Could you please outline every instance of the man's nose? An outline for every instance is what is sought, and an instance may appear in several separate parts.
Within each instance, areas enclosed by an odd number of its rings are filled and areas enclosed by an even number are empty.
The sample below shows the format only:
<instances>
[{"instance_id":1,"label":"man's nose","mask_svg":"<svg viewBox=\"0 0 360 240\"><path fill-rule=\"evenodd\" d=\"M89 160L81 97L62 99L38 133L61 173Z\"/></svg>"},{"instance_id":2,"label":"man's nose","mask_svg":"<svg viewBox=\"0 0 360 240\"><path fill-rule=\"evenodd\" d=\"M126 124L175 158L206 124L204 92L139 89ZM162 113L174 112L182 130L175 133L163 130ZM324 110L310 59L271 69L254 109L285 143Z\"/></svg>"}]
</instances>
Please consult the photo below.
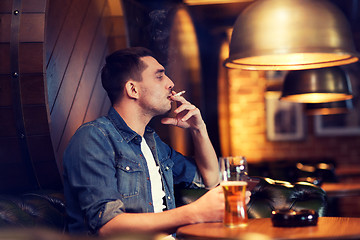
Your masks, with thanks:
<instances>
[{"instance_id":1,"label":"man's nose","mask_svg":"<svg viewBox=\"0 0 360 240\"><path fill-rule=\"evenodd\" d=\"M169 81L169 89L173 89L174 88L174 84L172 80L168 77L167 77Z\"/></svg>"}]
</instances>

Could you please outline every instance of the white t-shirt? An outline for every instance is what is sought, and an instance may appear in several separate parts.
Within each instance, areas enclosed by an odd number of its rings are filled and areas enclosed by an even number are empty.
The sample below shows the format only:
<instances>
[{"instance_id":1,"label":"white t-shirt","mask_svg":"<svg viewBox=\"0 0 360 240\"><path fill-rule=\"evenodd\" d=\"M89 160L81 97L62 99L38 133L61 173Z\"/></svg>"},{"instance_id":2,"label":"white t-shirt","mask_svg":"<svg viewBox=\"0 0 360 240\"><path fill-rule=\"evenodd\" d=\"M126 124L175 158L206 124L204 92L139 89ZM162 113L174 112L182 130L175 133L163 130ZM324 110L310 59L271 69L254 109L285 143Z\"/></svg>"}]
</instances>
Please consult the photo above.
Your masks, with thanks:
<instances>
[{"instance_id":1,"label":"white t-shirt","mask_svg":"<svg viewBox=\"0 0 360 240\"><path fill-rule=\"evenodd\" d=\"M161 177L159 170L159 166L157 166L155 160L151 151L149 147L144 138L142 138L141 145L141 150L147 162L150 178L151 188L153 203L154 213L161 212L167 207L164 205L163 198L165 197L165 193L163 189L163 185Z\"/></svg>"}]
</instances>

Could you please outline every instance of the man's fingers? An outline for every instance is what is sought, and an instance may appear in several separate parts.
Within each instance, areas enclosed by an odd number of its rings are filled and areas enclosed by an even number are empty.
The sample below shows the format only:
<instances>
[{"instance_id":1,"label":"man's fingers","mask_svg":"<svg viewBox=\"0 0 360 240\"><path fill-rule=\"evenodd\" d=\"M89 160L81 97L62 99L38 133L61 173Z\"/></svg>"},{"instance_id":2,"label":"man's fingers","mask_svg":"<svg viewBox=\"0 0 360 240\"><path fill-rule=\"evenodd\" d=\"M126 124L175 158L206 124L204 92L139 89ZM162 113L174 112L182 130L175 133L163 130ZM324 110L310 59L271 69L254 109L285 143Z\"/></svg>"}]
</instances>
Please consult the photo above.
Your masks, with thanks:
<instances>
[{"instance_id":1,"label":"man's fingers","mask_svg":"<svg viewBox=\"0 0 360 240\"><path fill-rule=\"evenodd\" d=\"M192 110L197 108L193 105L191 104L183 104L181 105L174 110L175 113L179 113L185 110Z\"/></svg>"},{"instance_id":2,"label":"man's fingers","mask_svg":"<svg viewBox=\"0 0 360 240\"><path fill-rule=\"evenodd\" d=\"M174 118L163 118L162 120L161 118L161 123L163 124L172 125L176 125L174 126L178 125L178 120Z\"/></svg>"},{"instance_id":3,"label":"man's fingers","mask_svg":"<svg viewBox=\"0 0 360 240\"><path fill-rule=\"evenodd\" d=\"M199 109L195 108L193 109L188 111L186 115L180 119L185 122L186 121L192 117L193 116L197 114L198 111L199 113Z\"/></svg>"}]
</instances>

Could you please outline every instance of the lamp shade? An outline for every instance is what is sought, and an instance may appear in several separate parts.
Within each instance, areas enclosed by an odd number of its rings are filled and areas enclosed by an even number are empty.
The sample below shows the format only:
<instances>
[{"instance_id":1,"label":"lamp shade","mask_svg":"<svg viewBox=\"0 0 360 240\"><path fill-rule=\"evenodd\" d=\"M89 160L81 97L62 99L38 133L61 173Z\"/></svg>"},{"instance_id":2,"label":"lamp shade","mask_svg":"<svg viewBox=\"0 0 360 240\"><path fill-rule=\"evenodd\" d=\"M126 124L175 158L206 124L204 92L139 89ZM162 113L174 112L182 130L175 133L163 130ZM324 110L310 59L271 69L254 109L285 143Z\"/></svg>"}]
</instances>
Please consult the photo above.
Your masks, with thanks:
<instances>
[{"instance_id":1,"label":"lamp shade","mask_svg":"<svg viewBox=\"0 0 360 240\"><path fill-rule=\"evenodd\" d=\"M238 17L234 25L230 43L229 58L225 60L224 66L231 68L239 68L251 70L293 70L319 68L349 64L358 61L359 54L356 50L350 26L344 14L333 4L325 0L257 0L245 9Z\"/></svg>"},{"instance_id":2,"label":"lamp shade","mask_svg":"<svg viewBox=\"0 0 360 240\"><path fill-rule=\"evenodd\" d=\"M341 114L348 113L352 108L353 110L353 104L351 99L348 99L348 100L332 102L322 103L310 103L306 104L305 109L307 114L310 115L324 115Z\"/></svg>"},{"instance_id":3,"label":"lamp shade","mask_svg":"<svg viewBox=\"0 0 360 240\"><path fill-rule=\"evenodd\" d=\"M352 97L352 90L350 81L345 71L339 67L331 67L327 68L311 69L289 71L284 80L281 100L304 103L317 103L339 101L353 98Z\"/></svg>"}]
</instances>

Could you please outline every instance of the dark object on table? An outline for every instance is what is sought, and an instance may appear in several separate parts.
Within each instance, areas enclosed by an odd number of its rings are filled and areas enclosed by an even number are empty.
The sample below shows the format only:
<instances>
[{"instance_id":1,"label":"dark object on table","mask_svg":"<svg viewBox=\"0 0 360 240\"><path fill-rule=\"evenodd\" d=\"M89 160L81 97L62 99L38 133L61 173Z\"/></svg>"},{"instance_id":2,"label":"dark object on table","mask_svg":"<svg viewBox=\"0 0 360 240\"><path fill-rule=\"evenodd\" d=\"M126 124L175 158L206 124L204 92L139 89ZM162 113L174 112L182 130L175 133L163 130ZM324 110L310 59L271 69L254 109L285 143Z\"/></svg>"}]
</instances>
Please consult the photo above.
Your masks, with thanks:
<instances>
[{"instance_id":1,"label":"dark object on table","mask_svg":"<svg viewBox=\"0 0 360 240\"><path fill-rule=\"evenodd\" d=\"M249 218L257 218L272 217L272 210L291 209L295 211L299 211L303 209L311 209L317 212L319 216L325 216L327 212L327 199L326 192L316 185L306 182L300 182L292 183L285 181L276 180L268 178L259 178L261 182L253 189L250 201L248 205L248 214Z\"/></svg>"},{"instance_id":2,"label":"dark object on table","mask_svg":"<svg viewBox=\"0 0 360 240\"><path fill-rule=\"evenodd\" d=\"M297 227L312 226L316 226L318 221L318 214L313 210L306 210L304 209L299 211L295 211L290 209L291 210L287 209L283 210L277 210L272 212L272 216L271 219L274 227Z\"/></svg>"}]
</instances>

